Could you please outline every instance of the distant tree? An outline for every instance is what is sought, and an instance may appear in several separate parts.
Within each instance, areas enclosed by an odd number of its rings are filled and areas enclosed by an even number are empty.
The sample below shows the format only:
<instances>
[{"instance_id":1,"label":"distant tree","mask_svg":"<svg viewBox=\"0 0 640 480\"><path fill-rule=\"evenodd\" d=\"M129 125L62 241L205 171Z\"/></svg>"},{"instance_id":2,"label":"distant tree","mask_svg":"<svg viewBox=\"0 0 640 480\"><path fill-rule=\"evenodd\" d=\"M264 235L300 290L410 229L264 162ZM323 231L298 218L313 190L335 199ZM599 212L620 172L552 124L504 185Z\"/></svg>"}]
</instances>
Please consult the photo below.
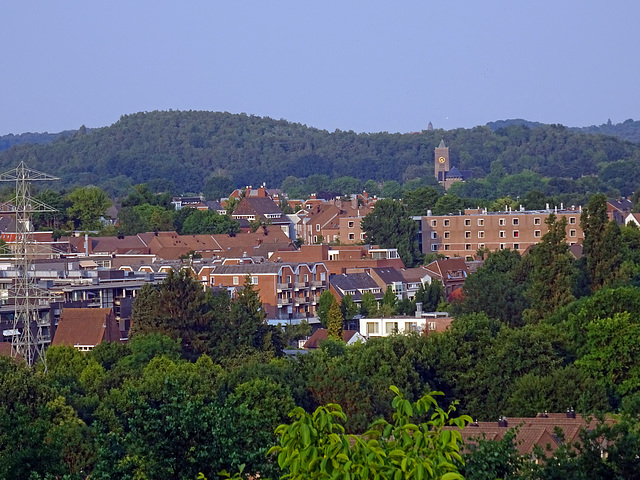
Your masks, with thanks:
<instances>
[{"instance_id":1,"label":"distant tree","mask_svg":"<svg viewBox=\"0 0 640 480\"><path fill-rule=\"evenodd\" d=\"M367 243L379 245L383 248L397 248L400 256L406 266L414 266L420 257L417 240L418 227L416 222L409 216L405 206L399 201L385 199L377 202L372 212L363 218L361 227L365 234L365 239Z\"/></svg>"},{"instance_id":2,"label":"distant tree","mask_svg":"<svg viewBox=\"0 0 640 480\"><path fill-rule=\"evenodd\" d=\"M456 214L461 211L464 212L465 207L465 203L463 199L453 194L446 194L438 199L433 208L433 215L441 215Z\"/></svg>"},{"instance_id":3,"label":"distant tree","mask_svg":"<svg viewBox=\"0 0 640 480\"><path fill-rule=\"evenodd\" d=\"M370 317L374 317L378 315L378 304L373 294L369 292L363 292L361 299L361 306L360 313L364 318Z\"/></svg>"},{"instance_id":4,"label":"distant tree","mask_svg":"<svg viewBox=\"0 0 640 480\"><path fill-rule=\"evenodd\" d=\"M328 323L328 319L329 311L333 303L335 303L335 297L328 289L322 292L319 298L317 312L321 325L326 328Z\"/></svg>"},{"instance_id":5,"label":"distant tree","mask_svg":"<svg viewBox=\"0 0 640 480\"><path fill-rule=\"evenodd\" d=\"M104 191L98 187L94 186L88 186L79 188L70 193L67 197L71 204L67 209L68 216L73 220L76 227L80 227L84 230L99 230L101 226L100 218L104 216L106 211L112 204Z\"/></svg>"},{"instance_id":6,"label":"distant tree","mask_svg":"<svg viewBox=\"0 0 640 480\"><path fill-rule=\"evenodd\" d=\"M526 256L527 263L530 267L529 284L525 294L530 299L530 306L523 314L526 322L537 322L548 316L552 315L557 309L569 304L575 299L572 293L573 279L576 273L576 269L573 258L569 252L569 247L566 241L566 232L567 220L565 216L558 221L553 213L544 221L548 226L548 231L542 238L541 242L531 248L530 253Z\"/></svg>"},{"instance_id":7,"label":"distant tree","mask_svg":"<svg viewBox=\"0 0 640 480\"><path fill-rule=\"evenodd\" d=\"M327 320L328 338L334 340L343 341L343 321L344 321L340 307L339 302L333 302L330 307Z\"/></svg>"},{"instance_id":8,"label":"distant tree","mask_svg":"<svg viewBox=\"0 0 640 480\"><path fill-rule=\"evenodd\" d=\"M206 179L203 188L203 194L207 200L217 200L228 197L234 189L234 185L230 177L213 175Z\"/></svg>"},{"instance_id":9,"label":"distant tree","mask_svg":"<svg viewBox=\"0 0 640 480\"><path fill-rule=\"evenodd\" d=\"M342 299L340 305L341 312L345 321L349 321L353 319L356 314L358 313L359 309L355 302L350 294L346 294Z\"/></svg>"},{"instance_id":10,"label":"distant tree","mask_svg":"<svg viewBox=\"0 0 640 480\"><path fill-rule=\"evenodd\" d=\"M591 197L581 216L581 224L585 237L583 243L583 250L586 260L586 266L591 285L592 291L596 291L600 288L614 281L618 274L622 261L622 245L619 228L615 225L613 221L609 222L607 214L607 200L605 194L599 194Z\"/></svg>"},{"instance_id":11,"label":"distant tree","mask_svg":"<svg viewBox=\"0 0 640 480\"><path fill-rule=\"evenodd\" d=\"M216 212L211 210L202 211L196 210L189 215L184 221L182 226L181 233L186 235L191 234L225 234L231 231L235 232L239 231L239 222L228 215L220 215Z\"/></svg>"},{"instance_id":12,"label":"distant tree","mask_svg":"<svg viewBox=\"0 0 640 480\"><path fill-rule=\"evenodd\" d=\"M422 216L427 214L428 210L433 210L434 206L441 196L441 192L433 186L426 186L408 192L405 194L404 199L407 204L407 210L410 215L418 215Z\"/></svg>"}]
</instances>

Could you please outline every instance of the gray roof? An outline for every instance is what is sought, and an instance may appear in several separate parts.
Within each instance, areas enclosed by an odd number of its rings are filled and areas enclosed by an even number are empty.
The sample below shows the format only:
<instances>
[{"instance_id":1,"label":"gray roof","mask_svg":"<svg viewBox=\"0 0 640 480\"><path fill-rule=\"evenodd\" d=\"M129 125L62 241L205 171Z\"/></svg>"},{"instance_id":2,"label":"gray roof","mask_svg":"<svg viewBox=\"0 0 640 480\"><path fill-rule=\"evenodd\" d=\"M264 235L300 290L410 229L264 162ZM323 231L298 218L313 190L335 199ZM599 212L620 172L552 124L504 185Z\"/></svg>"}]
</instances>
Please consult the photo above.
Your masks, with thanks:
<instances>
[{"instance_id":1,"label":"gray roof","mask_svg":"<svg viewBox=\"0 0 640 480\"><path fill-rule=\"evenodd\" d=\"M375 273L380 277L385 284L390 284L395 282L398 283L404 283L404 278L402 274L397 270L393 268L374 268Z\"/></svg>"},{"instance_id":2,"label":"gray roof","mask_svg":"<svg viewBox=\"0 0 640 480\"><path fill-rule=\"evenodd\" d=\"M442 138L438 148L446 148L446 145L443 138Z\"/></svg>"},{"instance_id":3,"label":"gray roof","mask_svg":"<svg viewBox=\"0 0 640 480\"><path fill-rule=\"evenodd\" d=\"M460 171L454 166L455 167L452 167L446 175L446 178L464 178Z\"/></svg>"},{"instance_id":4,"label":"gray roof","mask_svg":"<svg viewBox=\"0 0 640 480\"><path fill-rule=\"evenodd\" d=\"M344 274L331 276L329 280L331 284L342 297L344 291L345 292L355 290L356 293L352 295L354 301L360 301L362 294L359 290L367 290L375 288L380 290L380 287L370 275L365 273L353 273L351 274ZM382 298L382 292L374 295L377 299Z\"/></svg>"}]
</instances>

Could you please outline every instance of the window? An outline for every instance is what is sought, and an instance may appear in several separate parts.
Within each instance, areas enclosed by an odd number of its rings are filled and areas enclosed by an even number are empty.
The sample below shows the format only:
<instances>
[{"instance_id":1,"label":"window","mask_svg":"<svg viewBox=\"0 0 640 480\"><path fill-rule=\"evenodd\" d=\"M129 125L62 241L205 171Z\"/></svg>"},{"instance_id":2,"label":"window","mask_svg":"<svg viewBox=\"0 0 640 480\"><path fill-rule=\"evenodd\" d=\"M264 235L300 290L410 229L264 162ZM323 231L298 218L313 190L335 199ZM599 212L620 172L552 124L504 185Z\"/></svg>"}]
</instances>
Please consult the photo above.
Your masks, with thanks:
<instances>
[{"instance_id":1,"label":"window","mask_svg":"<svg viewBox=\"0 0 640 480\"><path fill-rule=\"evenodd\" d=\"M365 235L364 233L360 233L360 240L365 240Z\"/></svg>"},{"instance_id":2,"label":"window","mask_svg":"<svg viewBox=\"0 0 640 480\"><path fill-rule=\"evenodd\" d=\"M471 232L469 231L465 231L465 238L471 238Z\"/></svg>"},{"instance_id":3,"label":"window","mask_svg":"<svg viewBox=\"0 0 640 480\"><path fill-rule=\"evenodd\" d=\"M541 223L541 219L539 218L534 218L534 224L536 225L540 225Z\"/></svg>"},{"instance_id":4,"label":"window","mask_svg":"<svg viewBox=\"0 0 640 480\"><path fill-rule=\"evenodd\" d=\"M514 225L519 225L519 218L513 218L512 223Z\"/></svg>"},{"instance_id":5,"label":"window","mask_svg":"<svg viewBox=\"0 0 640 480\"><path fill-rule=\"evenodd\" d=\"M431 251L437 251L439 249L439 245L438 244L434 244L432 245L431 246Z\"/></svg>"},{"instance_id":6,"label":"window","mask_svg":"<svg viewBox=\"0 0 640 480\"><path fill-rule=\"evenodd\" d=\"M448 250L446 251L450 250L450 244L445 244L444 246L444 250Z\"/></svg>"},{"instance_id":7,"label":"window","mask_svg":"<svg viewBox=\"0 0 640 480\"><path fill-rule=\"evenodd\" d=\"M570 217L569 220L569 224L576 224L576 217Z\"/></svg>"},{"instance_id":8,"label":"window","mask_svg":"<svg viewBox=\"0 0 640 480\"><path fill-rule=\"evenodd\" d=\"M437 225L437 220L431 220L430 224L431 226L432 227L436 227Z\"/></svg>"},{"instance_id":9,"label":"window","mask_svg":"<svg viewBox=\"0 0 640 480\"><path fill-rule=\"evenodd\" d=\"M315 234L313 237L313 242L316 243L318 242L318 238Z\"/></svg>"},{"instance_id":10,"label":"window","mask_svg":"<svg viewBox=\"0 0 640 480\"><path fill-rule=\"evenodd\" d=\"M470 226L471 222L470 219L465 219L464 224L466 226Z\"/></svg>"},{"instance_id":11,"label":"window","mask_svg":"<svg viewBox=\"0 0 640 480\"><path fill-rule=\"evenodd\" d=\"M515 250L519 250L520 248L520 247L519 243L514 243L513 245L513 249Z\"/></svg>"},{"instance_id":12,"label":"window","mask_svg":"<svg viewBox=\"0 0 640 480\"><path fill-rule=\"evenodd\" d=\"M239 278L238 276L234 276L233 279L233 285L239 285Z\"/></svg>"},{"instance_id":13,"label":"window","mask_svg":"<svg viewBox=\"0 0 640 480\"><path fill-rule=\"evenodd\" d=\"M443 219L443 226L448 227L450 225L450 221L449 219L445 219L444 221Z\"/></svg>"},{"instance_id":14,"label":"window","mask_svg":"<svg viewBox=\"0 0 640 480\"><path fill-rule=\"evenodd\" d=\"M320 280L324 282L326 279L326 274L327 273L323 272L321 273L320 274Z\"/></svg>"},{"instance_id":15,"label":"window","mask_svg":"<svg viewBox=\"0 0 640 480\"><path fill-rule=\"evenodd\" d=\"M499 237L501 238L505 238L506 236L506 232L504 231L499 231Z\"/></svg>"},{"instance_id":16,"label":"window","mask_svg":"<svg viewBox=\"0 0 640 480\"><path fill-rule=\"evenodd\" d=\"M484 226L484 219L478 219L477 223L479 227L480 226Z\"/></svg>"},{"instance_id":17,"label":"window","mask_svg":"<svg viewBox=\"0 0 640 480\"><path fill-rule=\"evenodd\" d=\"M519 231L515 230L513 232L513 237L515 238L519 238Z\"/></svg>"},{"instance_id":18,"label":"window","mask_svg":"<svg viewBox=\"0 0 640 480\"><path fill-rule=\"evenodd\" d=\"M466 256L465 259L465 261L469 262L473 261L473 257L471 256Z\"/></svg>"},{"instance_id":19,"label":"window","mask_svg":"<svg viewBox=\"0 0 640 480\"><path fill-rule=\"evenodd\" d=\"M378 334L378 323L376 322L367 322L366 329L366 331L367 335L376 334Z\"/></svg>"},{"instance_id":20,"label":"window","mask_svg":"<svg viewBox=\"0 0 640 480\"><path fill-rule=\"evenodd\" d=\"M287 277L287 283L291 283L291 277L289 274Z\"/></svg>"},{"instance_id":21,"label":"window","mask_svg":"<svg viewBox=\"0 0 640 480\"><path fill-rule=\"evenodd\" d=\"M428 322L428 330L433 331L437 330L436 329L436 322Z\"/></svg>"},{"instance_id":22,"label":"window","mask_svg":"<svg viewBox=\"0 0 640 480\"><path fill-rule=\"evenodd\" d=\"M448 232L444 232L444 238L446 239L450 238L450 232L446 231Z\"/></svg>"},{"instance_id":23,"label":"window","mask_svg":"<svg viewBox=\"0 0 640 480\"><path fill-rule=\"evenodd\" d=\"M348 236L349 240L354 240L355 238L355 234L353 233L349 233Z\"/></svg>"},{"instance_id":24,"label":"window","mask_svg":"<svg viewBox=\"0 0 640 480\"><path fill-rule=\"evenodd\" d=\"M484 238L484 231L478 231L478 238Z\"/></svg>"},{"instance_id":25,"label":"window","mask_svg":"<svg viewBox=\"0 0 640 480\"><path fill-rule=\"evenodd\" d=\"M309 281L308 278L308 274L306 274L303 276L304 280L305 283Z\"/></svg>"},{"instance_id":26,"label":"window","mask_svg":"<svg viewBox=\"0 0 640 480\"><path fill-rule=\"evenodd\" d=\"M478 245L478 249L484 249L485 245L484 243L479 243Z\"/></svg>"},{"instance_id":27,"label":"window","mask_svg":"<svg viewBox=\"0 0 640 480\"><path fill-rule=\"evenodd\" d=\"M354 223L353 221L349 221L348 224L348 228L354 228Z\"/></svg>"},{"instance_id":28,"label":"window","mask_svg":"<svg viewBox=\"0 0 640 480\"><path fill-rule=\"evenodd\" d=\"M500 248L501 250L506 248L506 244L504 243L500 243Z\"/></svg>"},{"instance_id":29,"label":"window","mask_svg":"<svg viewBox=\"0 0 640 480\"><path fill-rule=\"evenodd\" d=\"M572 237L576 237L576 231L575 229L571 229L569 232L569 236Z\"/></svg>"},{"instance_id":30,"label":"window","mask_svg":"<svg viewBox=\"0 0 640 480\"><path fill-rule=\"evenodd\" d=\"M253 285L257 285L258 283L258 277L256 276L252 276L251 278L251 282Z\"/></svg>"},{"instance_id":31,"label":"window","mask_svg":"<svg viewBox=\"0 0 640 480\"><path fill-rule=\"evenodd\" d=\"M499 220L499 224L500 226L504 226L506 222L504 218L500 218Z\"/></svg>"},{"instance_id":32,"label":"window","mask_svg":"<svg viewBox=\"0 0 640 480\"><path fill-rule=\"evenodd\" d=\"M534 233L534 237L540 237L541 235L541 231L539 230L535 230Z\"/></svg>"},{"instance_id":33,"label":"window","mask_svg":"<svg viewBox=\"0 0 640 480\"><path fill-rule=\"evenodd\" d=\"M472 249L471 244L465 244L465 250L470 250Z\"/></svg>"},{"instance_id":34,"label":"window","mask_svg":"<svg viewBox=\"0 0 640 480\"><path fill-rule=\"evenodd\" d=\"M437 237L437 232L432 231L431 234L431 239L436 239Z\"/></svg>"},{"instance_id":35,"label":"window","mask_svg":"<svg viewBox=\"0 0 640 480\"><path fill-rule=\"evenodd\" d=\"M398 331L398 323L396 322L385 322L385 333L388 335L399 332Z\"/></svg>"}]
</instances>

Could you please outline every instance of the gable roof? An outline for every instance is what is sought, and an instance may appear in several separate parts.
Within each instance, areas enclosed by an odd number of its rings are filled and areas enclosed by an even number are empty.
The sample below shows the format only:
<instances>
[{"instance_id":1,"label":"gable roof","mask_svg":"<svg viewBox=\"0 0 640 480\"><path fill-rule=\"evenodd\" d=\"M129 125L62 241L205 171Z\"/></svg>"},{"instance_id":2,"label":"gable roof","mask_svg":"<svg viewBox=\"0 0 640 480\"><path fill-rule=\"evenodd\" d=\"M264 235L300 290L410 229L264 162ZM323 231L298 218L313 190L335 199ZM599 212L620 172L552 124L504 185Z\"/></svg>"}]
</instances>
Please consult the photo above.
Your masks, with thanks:
<instances>
[{"instance_id":1,"label":"gable roof","mask_svg":"<svg viewBox=\"0 0 640 480\"><path fill-rule=\"evenodd\" d=\"M460 276L456 274L463 271L463 279L467 274L467 266L463 258L459 257L452 258L435 260L423 268L428 271L429 274L433 274L444 282L452 278L460 278Z\"/></svg>"},{"instance_id":2,"label":"gable roof","mask_svg":"<svg viewBox=\"0 0 640 480\"><path fill-rule=\"evenodd\" d=\"M51 345L84 346L95 346L105 341L120 341L121 334L111 308L64 308L62 313Z\"/></svg>"},{"instance_id":3,"label":"gable roof","mask_svg":"<svg viewBox=\"0 0 640 480\"><path fill-rule=\"evenodd\" d=\"M282 211L274 201L267 197L244 197L233 212L233 216L240 215L251 215L258 214L256 215L278 214L282 217L284 215Z\"/></svg>"},{"instance_id":4,"label":"gable roof","mask_svg":"<svg viewBox=\"0 0 640 480\"><path fill-rule=\"evenodd\" d=\"M319 328L305 343L303 348L308 349L317 349L323 341L327 340L328 336L328 330L323 328ZM359 332L356 330L343 330L343 339L345 343L349 344Z\"/></svg>"}]
</instances>

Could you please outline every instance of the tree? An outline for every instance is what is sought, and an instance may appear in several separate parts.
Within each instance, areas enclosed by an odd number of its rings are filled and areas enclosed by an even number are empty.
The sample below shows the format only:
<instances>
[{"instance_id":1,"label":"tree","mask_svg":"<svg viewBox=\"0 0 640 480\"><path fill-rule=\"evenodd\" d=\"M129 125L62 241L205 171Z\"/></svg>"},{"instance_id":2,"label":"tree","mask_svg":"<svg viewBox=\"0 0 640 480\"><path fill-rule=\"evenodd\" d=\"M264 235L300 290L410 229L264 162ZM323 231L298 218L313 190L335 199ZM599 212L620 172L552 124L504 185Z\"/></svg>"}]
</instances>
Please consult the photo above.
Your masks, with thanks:
<instances>
[{"instance_id":1,"label":"tree","mask_svg":"<svg viewBox=\"0 0 640 480\"><path fill-rule=\"evenodd\" d=\"M413 266L420 258L417 241L418 225L408 214L405 206L400 201L385 199L377 202L372 212L364 217L361 224L362 229L365 233L365 241L370 244L376 244L383 248L397 248L400 256L406 266Z\"/></svg>"},{"instance_id":2,"label":"tree","mask_svg":"<svg viewBox=\"0 0 640 480\"><path fill-rule=\"evenodd\" d=\"M319 298L317 312L321 325L326 328L328 323L328 319L329 311L332 305L335 301L335 297L333 295L328 289L322 292Z\"/></svg>"},{"instance_id":3,"label":"tree","mask_svg":"<svg viewBox=\"0 0 640 480\"><path fill-rule=\"evenodd\" d=\"M587 327L587 336L586 355L576 361L576 365L607 389L609 393L622 397L640 391L640 367L637 362L638 355L640 355L640 345L637 341L640 334L640 323L632 319L629 313L617 313L612 317L593 320Z\"/></svg>"},{"instance_id":4,"label":"tree","mask_svg":"<svg viewBox=\"0 0 640 480\"><path fill-rule=\"evenodd\" d=\"M463 301L456 307L461 309L461 313L476 313L483 312L491 318L497 319L509 326L522 326L522 313L530 304L524 293L528 287L528 273L518 252L507 249L503 249L490 253L482 266L465 280Z\"/></svg>"},{"instance_id":5,"label":"tree","mask_svg":"<svg viewBox=\"0 0 640 480\"><path fill-rule=\"evenodd\" d=\"M239 231L239 224L237 220L233 219L228 215L219 215L217 212L208 210L204 211L196 210L187 217L182 225L181 234L189 235L190 234L226 234L231 232L236 233Z\"/></svg>"},{"instance_id":6,"label":"tree","mask_svg":"<svg viewBox=\"0 0 640 480\"><path fill-rule=\"evenodd\" d=\"M382 305L387 307L392 312L394 311L398 301L397 297L391 285L388 285L383 296L382 301Z\"/></svg>"},{"instance_id":7,"label":"tree","mask_svg":"<svg viewBox=\"0 0 640 480\"><path fill-rule=\"evenodd\" d=\"M99 230L101 226L100 220L104 215L106 211L112 204L104 191L98 187L94 186L87 186L75 190L69 194L67 198L71 202L71 206L67 208L67 213L74 222L75 226L81 228L86 231L91 230Z\"/></svg>"},{"instance_id":8,"label":"tree","mask_svg":"<svg viewBox=\"0 0 640 480\"><path fill-rule=\"evenodd\" d=\"M276 433L280 438L279 445L273 447L269 452L278 454L278 464L285 474L282 478L294 480L343 478L362 479L378 478L384 480L403 478L412 479L437 479L446 480L463 479L458 473L455 463L464 463L459 452L462 442L460 432L456 429L445 430L445 426L455 426L461 430L472 419L468 416L452 417L455 407L451 405L447 411L439 407L434 397L438 392L427 394L413 404L405 399L396 387L390 387L396 396L391 404L394 410L393 423L382 420L375 421L363 436L346 435L340 422L346 419L341 406L332 404L319 408L311 415L298 406L290 415L294 421L289 425L283 424L277 428Z\"/></svg>"},{"instance_id":9,"label":"tree","mask_svg":"<svg viewBox=\"0 0 640 480\"><path fill-rule=\"evenodd\" d=\"M343 340L343 323L344 319L338 302L333 302L330 307L327 320L328 338L331 339L341 341Z\"/></svg>"},{"instance_id":10,"label":"tree","mask_svg":"<svg viewBox=\"0 0 640 480\"><path fill-rule=\"evenodd\" d=\"M548 226L548 231L542 238L541 242L533 247L526 259L530 267L529 284L525 294L530 300L530 307L523 312L524 319L530 323L539 321L546 317L551 315L559 308L571 303L574 299L572 292L572 284L576 271L573 259L569 252L569 247L565 240L567 221L566 216L556 222L556 217L553 213L544 221Z\"/></svg>"},{"instance_id":11,"label":"tree","mask_svg":"<svg viewBox=\"0 0 640 480\"><path fill-rule=\"evenodd\" d=\"M354 302L352 297L350 294L346 294L342 299L340 305L340 309L343 317L345 321L349 321L353 319L355 315L357 315L359 310L358 306Z\"/></svg>"},{"instance_id":12,"label":"tree","mask_svg":"<svg viewBox=\"0 0 640 480\"><path fill-rule=\"evenodd\" d=\"M598 194L591 197L581 216L581 224L584 234L583 251L586 258L586 265L592 291L596 291L606 284L610 284L616 277L622 261L621 251L622 247L619 228L608 221L607 210L607 200L605 194Z\"/></svg>"},{"instance_id":13,"label":"tree","mask_svg":"<svg viewBox=\"0 0 640 480\"><path fill-rule=\"evenodd\" d=\"M433 207L433 215L441 215L456 214L461 211L464 212L465 207L465 203L463 199L453 194L446 194L439 198Z\"/></svg>"},{"instance_id":14,"label":"tree","mask_svg":"<svg viewBox=\"0 0 640 480\"><path fill-rule=\"evenodd\" d=\"M156 292L154 287L145 287L139 292L133 307L131 335L133 336L149 333L163 333L176 340L180 340L185 355L192 357L206 351L208 341L211 334L211 320L212 314L208 304L208 299L199 282L192 277L186 269L178 272L171 270L164 281L159 286Z\"/></svg>"},{"instance_id":15,"label":"tree","mask_svg":"<svg viewBox=\"0 0 640 480\"><path fill-rule=\"evenodd\" d=\"M378 313L378 303L372 293L367 291L362 294L360 312L363 317L375 317Z\"/></svg>"},{"instance_id":16,"label":"tree","mask_svg":"<svg viewBox=\"0 0 640 480\"><path fill-rule=\"evenodd\" d=\"M441 196L441 192L436 188L432 186L426 186L410 191L405 194L405 199L407 203L407 210L410 215L422 216L427 215L428 210L433 210L436 203Z\"/></svg>"}]
</instances>

